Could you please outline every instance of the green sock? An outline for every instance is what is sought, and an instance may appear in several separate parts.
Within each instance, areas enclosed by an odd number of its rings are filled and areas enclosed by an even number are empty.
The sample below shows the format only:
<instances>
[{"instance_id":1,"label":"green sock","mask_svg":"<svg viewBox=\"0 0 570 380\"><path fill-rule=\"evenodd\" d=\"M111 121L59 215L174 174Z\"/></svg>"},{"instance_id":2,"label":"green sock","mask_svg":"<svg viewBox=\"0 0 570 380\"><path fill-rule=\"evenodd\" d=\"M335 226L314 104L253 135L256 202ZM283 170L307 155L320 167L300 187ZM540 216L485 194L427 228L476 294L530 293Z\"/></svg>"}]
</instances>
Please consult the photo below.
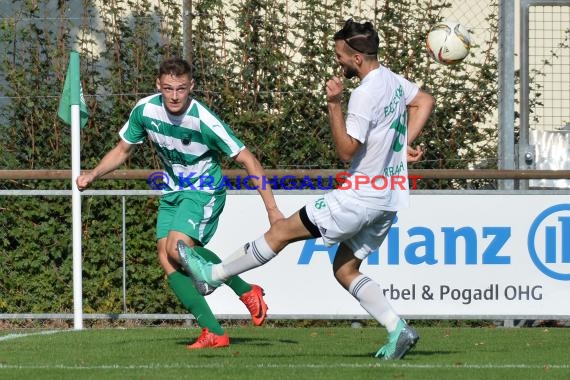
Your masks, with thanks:
<instances>
[{"instance_id":1,"label":"green sock","mask_svg":"<svg viewBox=\"0 0 570 380\"><path fill-rule=\"evenodd\" d=\"M223 335L224 331L214 315L205 299L195 288L190 278L186 275L177 271L168 275L168 283L171 288L179 300L186 309L195 316L196 320L200 327L204 328L208 328L209 331L217 335Z\"/></svg>"},{"instance_id":2,"label":"green sock","mask_svg":"<svg viewBox=\"0 0 570 380\"><path fill-rule=\"evenodd\" d=\"M241 297L244 294L252 290L252 288L250 284L246 282L240 277L236 275L229 278L225 283L228 286L233 290L235 294ZM194 247L195 251L201 255L205 259L215 264L220 263L221 259L213 252L203 247L198 247Z\"/></svg>"}]
</instances>

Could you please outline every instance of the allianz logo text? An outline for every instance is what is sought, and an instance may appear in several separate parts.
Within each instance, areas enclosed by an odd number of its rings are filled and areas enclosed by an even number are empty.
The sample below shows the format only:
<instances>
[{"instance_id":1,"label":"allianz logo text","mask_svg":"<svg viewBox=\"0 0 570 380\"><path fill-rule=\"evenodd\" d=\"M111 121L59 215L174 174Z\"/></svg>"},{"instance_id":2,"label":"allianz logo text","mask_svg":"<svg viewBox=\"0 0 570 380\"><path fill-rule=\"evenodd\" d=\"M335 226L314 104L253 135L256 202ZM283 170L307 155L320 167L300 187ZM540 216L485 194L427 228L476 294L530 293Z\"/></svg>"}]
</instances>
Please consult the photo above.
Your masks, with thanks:
<instances>
[{"instance_id":1,"label":"allianz logo text","mask_svg":"<svg viewBox=\"0 0 570 380\"><path fill-rule=\"evenodd\" d=\"M520 254L524 246L519 237L526 231L513 231L514 226L499 226L495 225L481 226L441 226L436 228L425 226L413 226L404 229L398 225L398 218L396 218L380 250L373 251L365 260L368 265L394 266L403 265L436 267L465 266L478 269L491 266L498 266L508 268L512 265L530 261L535 268L550 278L561 281L570 281L570 204L562 203L546 208L535 217L526 232L526 244L528 251L528 256ZM338 245L328 247L320 243L315 238L304 242L297 263L299 265L310 265L315 256L326 255L332 264Z\"/></svg>"}]
</instances>

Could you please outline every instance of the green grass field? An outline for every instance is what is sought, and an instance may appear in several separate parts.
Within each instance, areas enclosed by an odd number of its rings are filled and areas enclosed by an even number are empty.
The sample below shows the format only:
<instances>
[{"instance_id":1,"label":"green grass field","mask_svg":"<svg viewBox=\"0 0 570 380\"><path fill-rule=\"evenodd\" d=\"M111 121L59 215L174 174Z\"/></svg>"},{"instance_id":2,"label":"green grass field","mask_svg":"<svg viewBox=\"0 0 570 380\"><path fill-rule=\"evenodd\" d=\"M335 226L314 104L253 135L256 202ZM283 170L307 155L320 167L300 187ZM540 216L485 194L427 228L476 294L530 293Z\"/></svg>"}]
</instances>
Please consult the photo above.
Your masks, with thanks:
<instances>
[{"instance_id":1,"label":"green grass field","mask_svg":"<svg viewBox=\"0 0 570 380\"><path fill-rule=\"evenodd\" d=\"M83 330L0 330L0 379L233 379L323 379L330 380L369 379L502 379L570 379L570 328L520 328L418 327L421 338L417 346L401 361L385 362L374 358L373 354L384 341L385 329L373 327L356 328L346 327L228 327L232 345L228 348L187 351L184 345L194 340L200 333L199 328L165 327L145 327L140 328L87 328Z\"/></svg>"}]
</instances>

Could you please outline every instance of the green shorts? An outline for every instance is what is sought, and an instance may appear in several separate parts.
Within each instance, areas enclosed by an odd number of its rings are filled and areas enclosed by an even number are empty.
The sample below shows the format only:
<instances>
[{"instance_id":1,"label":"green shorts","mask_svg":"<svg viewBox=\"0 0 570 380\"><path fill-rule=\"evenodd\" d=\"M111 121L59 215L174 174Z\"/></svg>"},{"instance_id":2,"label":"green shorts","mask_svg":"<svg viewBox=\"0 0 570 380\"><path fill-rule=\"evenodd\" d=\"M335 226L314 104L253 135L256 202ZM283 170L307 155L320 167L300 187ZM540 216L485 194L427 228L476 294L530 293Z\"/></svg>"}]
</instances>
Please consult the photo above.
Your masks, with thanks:
<instances>
[{"instance_id":1,"label":"green shorts","mask_svg":"<svg viewBox=\"0 0 570 380\"><path fill-rule=\"evenodd\" d=\"M203 245L207 244L211 239L217 229L219 216L221 215L225 204L226 195L225 191L214 194L210 194L194 190L188 190L186 191L179 191L163 195L160 199L157 219L156 234L157 240L166 237L170 231L177 231L185 234Z\"/></svg>"}]
</instances>

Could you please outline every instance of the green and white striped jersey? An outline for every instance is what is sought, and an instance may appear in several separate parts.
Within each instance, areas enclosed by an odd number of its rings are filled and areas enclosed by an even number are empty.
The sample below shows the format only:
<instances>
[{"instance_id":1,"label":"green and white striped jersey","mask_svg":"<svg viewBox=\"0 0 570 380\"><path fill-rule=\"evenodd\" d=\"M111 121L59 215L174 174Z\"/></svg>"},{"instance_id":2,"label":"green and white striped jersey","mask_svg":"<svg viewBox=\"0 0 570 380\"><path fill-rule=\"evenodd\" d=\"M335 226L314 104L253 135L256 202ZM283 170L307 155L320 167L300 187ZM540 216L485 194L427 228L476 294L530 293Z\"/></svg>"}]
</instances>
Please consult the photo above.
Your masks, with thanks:
<instances>
[{"instance_id":1,"label":"green and white striped jersey","mask_svg":"<svg viewBox=\"0 0 570 380\"><path fill-rule=\"evenodd\" d=\"M128 120L119 132L121 139L130 144L140 144L148 136L164 166L165 175L163 192L168 192L184 190L197 190L211 193L225 189L222 176L220 160L221 154L231 157L235 156L246 147L234 134L227 124L222 121L207 107L193 98L186 113L182 115L173 115L167 112L163 104L161 94L155 94L140 100L133 109Z\"/></svg>"}]
</instances>

